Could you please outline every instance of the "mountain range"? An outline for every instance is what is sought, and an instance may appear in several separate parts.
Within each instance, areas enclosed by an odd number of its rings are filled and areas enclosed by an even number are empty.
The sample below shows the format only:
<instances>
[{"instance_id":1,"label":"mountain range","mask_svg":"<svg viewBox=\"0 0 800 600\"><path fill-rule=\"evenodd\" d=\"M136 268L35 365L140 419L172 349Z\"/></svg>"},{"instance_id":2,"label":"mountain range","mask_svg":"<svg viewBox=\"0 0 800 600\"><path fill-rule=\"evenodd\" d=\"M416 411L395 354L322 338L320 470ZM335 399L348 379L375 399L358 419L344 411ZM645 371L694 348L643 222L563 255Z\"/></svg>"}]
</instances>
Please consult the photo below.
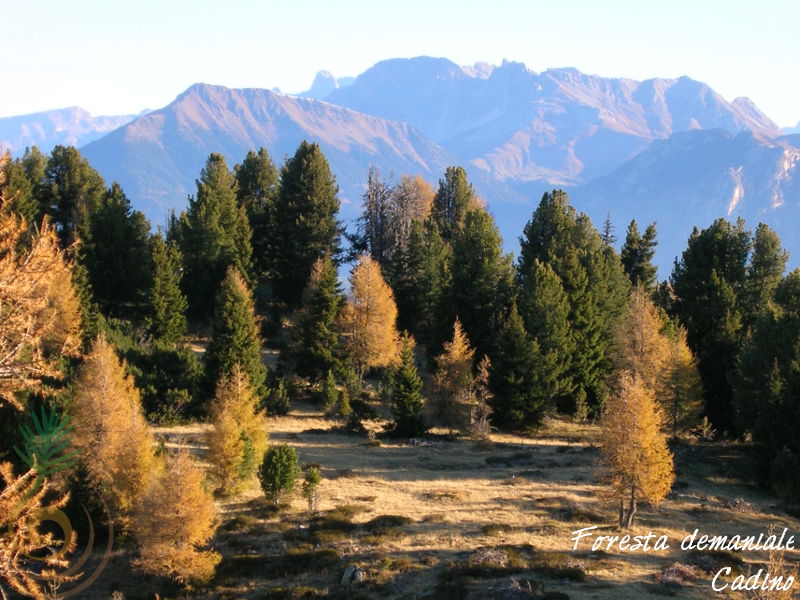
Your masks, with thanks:
<instances>
[{"instance_id":1,"label":"mountain range","mask_svg":"<svg viewBox=\"0 0 800 600\"><path fill-rule=\"evenodd\" d=\"M167 106L140 116L98 118L96 127L62 128L58 143L75 143L107 180L118 180L134 203L156 224L162 224L168 211L182 209L209 152L222 152L233 166L251 149L265 146L278 164L305 138L320 143L339 182L345 219L357 217L369 165L378 165L385 175L420 174L434 183L452 163L465 166L477 190L496 217L508 249L513 249L523 226L545 189L566 188L578 208L586 211L599 226L609 213L621 238L631 217L643 224L657 220L660 243L656 257L662 277L667 275L694 225L706 226L716 217L745 217L751 227L764 220L780 233L787 249L800 258L800 239L792 230L800 209L800 136L779 128L746 97L729 102L705 84L686 77L640 81L587 75L569 67L536 73L521 63L507 62L497 66L481 63L464 68L442 57L383 60L353 79L320 72L308 90L294 95L261 89L232 89L204 84L193 85ZM54 122L54 112L0 120L0 140L29 140L35 123ZM47 148L45 129L36 142ZM19 142L0 142L19 151Z\"/></svg>"}]
</instances>

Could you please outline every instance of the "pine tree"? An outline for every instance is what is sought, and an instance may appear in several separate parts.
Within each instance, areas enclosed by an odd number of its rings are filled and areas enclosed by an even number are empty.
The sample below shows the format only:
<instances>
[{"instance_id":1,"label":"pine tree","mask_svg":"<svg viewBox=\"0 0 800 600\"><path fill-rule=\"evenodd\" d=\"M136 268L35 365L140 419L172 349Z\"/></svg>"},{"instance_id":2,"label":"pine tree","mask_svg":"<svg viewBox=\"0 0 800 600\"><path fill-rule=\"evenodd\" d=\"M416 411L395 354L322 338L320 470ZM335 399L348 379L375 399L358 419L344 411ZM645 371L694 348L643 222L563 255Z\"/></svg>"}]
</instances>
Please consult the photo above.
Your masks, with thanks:
<instances>
[{"instance_id":1,"label":"pine tree","mask_svg":"<svg viewBox=\"0 0 800 600\"><path fill-rule=\"evenodd\" d=\"M207 385L207 397L211 396L216 385L225 375L229 375L237 364L242 369L251 385L256 396L260 400L266 396L266 369L261 358L261 341L258 324L254 311L252 296L244 280L234 267L230 267L220 286L214 314L212 338L204 355L204 363Z\"/></svg>"},{"instance_id":2,"label":"pine tree","mask_svg":"<svg viewBox=\"0 0 800 600\"><path fill-rule=\"evenodd\" d=\"M604 245L612 247L616 244L617 240L615 233L615 229L613 223L611 219L611 215L612 214L608 213L603 225L603 230L601 235L601 239Z\"/></svg>"},{"instance_id":3,"label":"pine tree","mask_svg":"<svg viewBox=\"0 0 800 600\"><path fill-rule=\"evenodd\" d=\"M468 212L478 207L478 202L472 186L469 182L465 170L461 167L448 167L443 178L439 182L439 187L434 197L431 215L433 219L437 224L444 240L449 241L453 239L457 231L461 228Z\"/></svg>"},{"instance_id":4,"label":"pine tree","mask_svg":"<svg viewBox=\"0 0 800 600\"><path fill-rule=\"evenodd\" d=\"M271 244L275 229L275 206L279 191L278 172L267 151L262 147L257 152L249 151L241 165L236 165L234 171L237 184L237 199L240 205L244 207L252 230L252 246L253 266L256 280L260 281L266 279L273 266Z\"/></svg>"},{"instance_id":5,"label":"pine tree","mask_svg":"<svg viewBox=\"0 0 800 600\"><path fill-rule=\"evenodd\" d=\"M213 576L221 557L216 551L207 549L216 530L218 521L213 497L204 484L203 470L187 452L181 452L168 460L166 470L151 483L135 514L134 525L134 534L138 547L138 557L132 562L135 566L150 574L168 577L186 586L207 583Z\"/></svg>"},{"instance_id":6,"label":"pine tree","mask_svg":"<svg viewBox=\"0 0 800 600\"><path fill-rule=\"evenodd\" d=\"M763 223L759 223L753 235L752 242L752 251L747 270L745 286L742 300L744 316L744 326L748 329L754 325L759 316L771 308L773 295L782 278L788 258L788 254L781 246L781 241L775 232Z\"/></svg>"},{"instance_id":7,"label":"pine tree","mask_svg":"<svg viewBox=\"0 0 800 600\"><path fill-rule=\"evenodd\" d=\"M627 230L625 242L621 251L621 261L626 274L633 286L641 286L650 292L655 288L657 269L652 263L652 259L655 253L655 248L657 244L655 223L651 223L646 229L644 235L640 235L636 221L632 220Z\"/></svg>"},{"instance_id":8,"label":"pine tree","mask_svg":"<svg viewBox=\"0 0 800 600\"><path fill-rule=\"evenodd\" d=\"M219 490L225 495L231 496L239 493L256 474L259 457L263 456L267 446L267 436L265 426L264 414L258 410L259 400L255 395L245 372L236 364L228 375L223 375L218 383L215 395L210 407L210 417L212 429L209 435L209 460L213 466L212 471Z\"/></svg>"},{"instance_id":9,"label":"pine tree","mask_svg":"<svg viewBox=\"0 0 800 600\"><path fill-rule=\"evenodd\" d=\"M159 341L168 346L175 346L183 340L187 326L185 314L188 304L181 290L182 266L182 257L176 243L167 244L158 233L153 238L151 246L152 284L147 298L148 304L148 327L152 335Z\"/></svg>"},{"instance_id":10,"label":"pine tree","mask_svg":"<svg viewBox=\"0 0 800 600\"><path fill-rule=\"evenodd\" d=\"M0 194L7 198L2 210L8 210L22 217L28 226L38 224L40 220L40 205L34 194L34 184L28 177L23 162L19 159L5 161L4 170L4 182L0 188Z\"/></svg>"},{"instance_id":11,"label":"pine tree","mask_svg":"<svg viewBox=\"0 0 800 600\"><path fill-rule=\"evenodd\" d=\"M369 368L387 366L394 361L398 353L398 333L396 327L397 310L391 288L384 281L378 263L367 255L361 255L350 276L351 294L342 311L340 322L345 347L356 369L359 380Z\"/></svg>"},{"instance_id":12,"label":"pine tree","mask_svg":"<svg viewBox=\"0 0 800 600\"><path fill-rule=\"evenodd\" d=\"M398 308L398 327L413 333L418 341L426 346L430 353L439 342L440 324L445 313L445 296L450 284L450 266L452 251L449 245L443 240L435 223L429 220L425 222L414 220L409 238L407 262L408 267L404 272L397 274L393 286Z\"/></svg>"},{"instance_id":13,"label":"pine tree","mask_svg":"<svg viewBox=\"0 0 800 600\"><path fill-rule=\"evenodd\" d=\"M80 154L76 148L57 145L53 150L48 160L41 189L41 200L44 212L50 216L64 247L69 246L79 239L86 241L89 237L89 227L91 218L100 202L105 189L105 185L103 179Z\"/></svg>"},{"instance_id":14,"label":"pine tree","mask_svg":"<svg viewBox=\"0 0 800 600\"><path fill-rule=\"evenodd\" d=\"M116 181L101 198L89 222L89 235L82 249L82 254L94 300L107 312L118 314L123 306L137 305L142 299L149 284L150 224L141 212L132 210L130 202Z\"/></svg>"},{"instance_id":15,"label":"pine tree","mask_svg":"<svg viewBox=\"0 0 800 600\"><path fill-rule=\"evenodd\" d=\"M474 402L473 393L473 362L475 351L471 346L458 318L454 323L452 340L444 344L444 351L436 359L437 369L434 376L434 384L435 392L431 409L435 422L448 427L453 431L467 432L471 421L470 417Z\"/></svg>"},{"instance_id":16,"label":"pine tree","mask_svg":"<svg viewBox=\"0 0 800 600\"><path fill-rule=\"evenodd\" d=\"M281 184L275 211L275 228L272 243L274 255L273 287L275 295L291 309L299 306L302 292L307 282L315 261L322 256L329 256L336 261L340 252L341 225L337 218L339 207L338 190L327 161L317 144L303 141L292 158L288 159L281 171Z\"/></svg>"},{"instance_id":17,"label":"pine tree","mask_svg":"<svg viewBox=\"0 0 800 600\"><path fill-rule=\"evenodd\" d=\"M447 327L457 315L479 354L489 353L494 345L497 328L503 314L513 301L514 289L514 274L511 256L502 254L502 240L491 216L483 208L467 212L462 228L456 233L453 242L452 276L446 303ZM450 332L443 332L440 339L444 339Z\"/></svg>"},{"instance_id":18,"label":"pine tree","mask_svg":"<svg viewBox=\"0 0 800 600\"><path fill-rule=\"evenodd\" d=\"M535 259L549 265L560 279L570 305L570 322L574 347L571 372L571 378L575 386L572 395L575 413L580 414L587 409L597 410L602 403L606 393L606 383L611 371L610 353L613 345L615 324L623 308L628 290L628 283L616 252L604 244L588 218L571 207L566 193L558 190L545 194L523 232L520 256L517 267L521 287L525 289L527 279L533 271Z\"/></svg>"},{"instance_id":19,"label":"pine tree","mask_svg":"<svg viewBox=\"0 0 800 600\"><path fill-rule=\"evenodd\" d=\"M498 334L498 345L491 358L492 369L489 381L491 391L494 397L493 411L495 424L507 429L539 426L546 412L551 408L548 404L548 391L542 384L540 372L541 352L537 342L529 337L514 305L505 319Z\"/></svg>"},{"instance_id":20,"label":"pine tree","mask_svg":"<svg viewBox=\"0 0 800 600\"><path fill-rule=\"evenodd\" d=\"M262 489L267 499L276 506L280 505L288 501L295 490L296 483L300 473L297 454L294 448L286 444L272 446L264 453L262 462L258 473Z\"/></svg>"},{"instance_id":21,"label":"pine tree","mask_svg":"<svg viewBox=\"0 0 800 600\"><path fill-rule=\"evenodd\" d=\"M380 264L385 266L388 254L387 250L389 209L392 193L392 186L382 178L379 167L369 166L367 177L367 187L363 197L363 209L357 223L357 232L352 241L354 251L358 253L368 253Z\"/></svg>"},{"instance_id":22,"label":"pine tree","mask_svg":"<svg viewBox=\"0 0 800 600\"><path fill-rule=\"evenodd\" d=\"M414 358L414 342L412 337L404 336L398 364L392 367L389 379L392 419L391 430L394 435L401 437L416 437L421 435L425 432L424 411L425 403L422 393L422 381L418 374Z\"/></svg>"},{"instance_id":23,"label":"pine tree","mask_svg":"<svg viewBox=\"0 0 800 600\"><path fill-rule=\"evenodd\" d=\"M75 382L69 410L74 426L73 443L79 451L90 480L102 492L113 508L121 524L126 527L130 524L129 519L135 506L142 500L157 466L154 451L153 437L143 417L139 393L131 377L126 374L126 367L104 336L100 336L94 343Z\"/></svg>"},{"instance_id":24,"label":"pine tree","mask_svg":"<svg viewBox=\"0 0 800 600\"><path fill-rule=\"evenodd\" d=\"M490 388L490 375L491 363L488 356L484 356L478 364L475 376L473 380L473 404L470 418L469 433L472 438L478 440L482 440L487 439L491 431L490 419L492 414L492 406L494 397Z\"/></svg>"},{"instance_id":25,"label":"pine tree","mask_svg":"<svg viewBox=\"0 0 800 600\"><path fill-rule=\"evenodd\" d=\"M656 506L669 493L674 480L673 457L667 447L665 434L661 431L663 424L663 416L652 391L635 376L624 373L620 379L617 391L606 403L603 415L600 441L602 460L602 475L611 487L609 497L619 506L619 526L630 528L642 499Z\"/></svg>"},{"instance_id":26,"label":"pine tree","mask_svg":"<svg viewBox=\"0 0 800 600\"><path fill-rule=\"evenodd\" d=\"M197 197L190 197L188 210L181 215L173 229L183 256L185 269L183 284L192 318L205 319L212 314L214 297L210 290L216 290L224 277L228 267L234 266L246 279L250 271L252 254L251 241L252 236L245 208L237 203L237 192L236 181L227 167L224 156L213 152L209 157L197 183Z\"/></svg>"},{"instance_id":27,"label":"pine tree","mask_svg":"<svg viewBox=\"0 0 800 600\"><path fill-rule=\"evenodd\" d=\"M519 293L519 311L527 331L538 344L542 355L542 361L540 368L542 378L546 385L551 402L570 395L574 388L570 371L575 345L569 319L571 314L569 301L560 279L551 266L535 258L530 269L522 278Z\"/></svg>"},{"instance_id":28,"label":"pine tree","mask_svg":"<svg viewBox=\"0 0 800 600\"><path fill-rule=\"evenodd\" d=\"M336 266L331 257L325 256L316 260L302 298L302 304L295 333L295 346L294 353L297 374L319 381L326 372L340 369L340 342L337 324L344 301L344 297L340 288Z\"/></svg>"},{"instance_id":29,"label":"pine tree","mask_svg":"<svg viewBox=\"0 0 800 600\"><path fill-rule=\"evenodd\" d=\"M746 286L747 260L751 245L749 233L740 219L734 227L723 219L719 219L706 229L693 231L680 261L676 262L671 278L674 294L673 311L687 331L687 340L697 359L705 396L705 411L716 428L727 433L736 432L731 404L732 392L729 375L733 371L736 358L740 348L744 318L741 299Z\"/></svg>"}]
</instances>

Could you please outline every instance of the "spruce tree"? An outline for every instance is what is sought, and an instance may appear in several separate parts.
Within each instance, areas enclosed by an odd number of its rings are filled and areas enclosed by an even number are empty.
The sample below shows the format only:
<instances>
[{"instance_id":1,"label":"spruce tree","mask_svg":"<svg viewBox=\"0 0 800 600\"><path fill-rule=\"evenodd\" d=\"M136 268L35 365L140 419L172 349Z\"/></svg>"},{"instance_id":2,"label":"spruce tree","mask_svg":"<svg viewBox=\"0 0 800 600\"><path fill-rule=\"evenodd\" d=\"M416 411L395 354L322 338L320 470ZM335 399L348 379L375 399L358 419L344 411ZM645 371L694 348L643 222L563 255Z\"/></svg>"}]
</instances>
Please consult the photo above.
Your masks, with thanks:
<instances>
[{"instance_id":1,"label":"spruce tree","mask_svg":"<svg viewBox=\"0 0 800 600\"><path fill-rule=\"evenodd\" d=\"M328 255L320 258L314 263L308 283L303 293L302 304L295 333L294 355L297 374L320 381L324 374L332 370L337 371L340 367L340 342L337 324L344 301L344 297L340 287L336 265Z\"/></svg>"},{"instance_id":2,"label":"spruce tree","mask_svg":"<svg viewBox=\"0 0 800 600\"><path fill-rule=\"evenodd\" d=\"M274 269L272 275L273 293L290 308L297 308L301 300L301 295L316 260L327 255L337 261L340 251L341 225L337 217L339 208L338 189L325 157L317 144L303 141L293 157L289 158L281 170L281 184L275 211L275 228L272 243Z\"/></svg>"},{"instance_id":3,"label":"spruce tree","mask_svg":"<svg viewBox=\"0 0 800 600\"><path fill-rule=\"evenodd\" d=\"M252 232L252 252L254 273L257 281L265 280L273 266L271 262L272 258L271 242L274 234L275 206L279 189L278 172L266 149L262 147L257 152L249 151L242 163L234 168L237 185L237 201L245 208Z\"/></svg>"},{"instance_id":4,"label":"spruce tree","mask_svg":"<svg viewBox=\"0 0 800 600\"><path fill-rule=\"evenodd\" d=\"M183 285L189 304L190 313L193 318L203 319L212 314L214 295L209 291L217 289L229 266L235 267L247 279L251 264L251 233L245 208L237 203L235 179L227 167L224 157L213 152L209 157L197 183L197 195L189 198L189 207L172 228L184 258L184 272Z\"/></svg>"},{"instance_id":5,"label":"spruce tree","mask_svg":"<svg viewBox=\"0 0 800 600\"><path fill-rule=\"evenodd\" d=\"M607 246L612 247L616 244L617 240L615 233L615 229L613 223L611 219L611 215L612 214L608 213L603 225L601 237L602 242Z\"/></svg>"},{"instance_id":6,"label":"spruce tree","mask_svg":"<svg viewBox=\"0 0 800 600\"><path fill-rule=\"evenodd\" d=\"M229 267L217 295L213 323L212 337L204 356L204 364L207 384L206 389L209 398L217 383L223 377L230 374L237 364L247 376L257 398L262 399L266 396L266 369L261 358L261 341L258 324L254 311L252 296L243 278L234 267Z\"/></svg>"},{"instance_id":7,"label":"spruce tree","mask_svg":"<svg viewBox=\"0 0 800 600\"><path fill-rule=\"evenodd\" d=\"M437 225L431 220L422 221L414 220L409 237L407 260L408 268L397 276L393 284L398 310L398 327L412 333L421 344L425 345L430 356L439 342L440 324L446 312L445 297L450 285L450 268L452 249L442 238Z\"/></svg>"},{"instance_id":8,"label":"spruce tree","mask_svg":"<svg viewBox=\"0 0 800 600\"><path fill-rule=\"evenodd\" d=\"M497 347L491 358L492 369L489 379L490 388L494 397L493 410L493 421L497 426L507 429L514 429L539 426L548 408L549 392L542 384L540 366L542 358L538 343L528 335L516 307L512 306L498 333Z\"/></svg>"},{"instance_id":9,"label":"spruce tree","mask_svg":"<svg viewBox=\"0 0 800 600\"><path fill-rule=\"evenodd\" d=\"M85 241L89 238L90 220L105 191L105 184L98 172L91 167L86 159L82 157L76 148L57 145L53 150L48 160L41 189L41 200L44 212L50 216L64 247L69 246L79 239Z\"/></svg>"},{"instance_id":10,"label":"spruce tree","mask_svg":"<svg viewBox=\"0 0 800 600\"><path fill-rule=\"evenodd\" d=\"M159 233L153 237L151 259L152 271L152 281L150 291L147 296L148 306L148 327L152 335L159 341L168 346L174 346L181 342L186 332L186 319L185 314L188 304L181 290L182 264L182 257L176 243L167 244Z\"/></svg>"},{"instance_id":11,"label":"spruce tree","mask_svg":"<svg viewBox=\"0 0 800 600\"><path fill-rule=\"evenodd\" d=\"M747 263L751 242L743 221L739 220L735 226L723 219L718 219L708 228L700 231L695 227L680 261L676 262L671 278L674 294L673 311L687 330L687 341L698 359L698 366L704 389L706 413L714 425L723 432L735 433L735 424L731 403L732 392L729 377L733 369L742 338L743 315L741 298L746 287Z\"/></svg>"},{"instance_id":12,"label":"spruce tree","mask_svg":"<svg viewBox=\"0 0 800 600\"><path fill-rule=\"evenodd\" d=\"M606 383L611 371L610 355L613 345L615 323L622 311L629 286L617 254L611 246L605 246L586 215L578 214L570 204L566 193L558 190L545 194L523 232L520 256L517 267L519 280L524 290L533 271L535 259L549 265L560 279L570 305L570 320L574 349L571 373L574 389L572 410L579 414L599 408L607 392Z\"/></svg>"},{"instance_id":13,"label":"spruce tree","mask_svg":"<svg viewBox=\"0 0 800 600\"><path fill-rule=\"evenodd\" d=\"M656 239L656 232L655 223L651 223L646 229L644 235L640 235L636 221L632 220L628 228L625 241L620 254L621 261L626 274L633 286L641 286L649 291L653 291L656 283L657 268L651 263L655 253Z\"/></svg>"},{"instance_id":14,"label":"spruce tree","mask_svg":"<svg viewBox=\"0 0 800 600\"><path fill-rule=\"evenodd\" d=\"M570 306L568 297L558 276L550 265L542 262L538 258L533 260L531 270L522 280L519 292L519 311L527 331L538 344L542 355L542 361L540 368L542 378L546 385L550 399L557 403L571 394L574 388L571 371L573 354L575 347L570 321Z\"/></svg>"},{"instance_id":15,"label":"spruce tree","mask_svg":"<svg viewBox=\"0 0 800 600\"><path fill-rule=\"evenodd\" d=\"M399 363L391 369L389 378L390 384L391 409L393 420L391 427L392 433L400 437L416 437L422 435L426 429L424 418L424 409L425 403L422 394L422 381L418 374L414 358L414 343L413 338L405 336L402 342Z\"/></svg>"},{"instance_id":16,"label":"spruce tree","mask_svg":"<svg viewBox=\"0 0 800 600\"><path fill-rule=\"evenodd\" d=\"M469 182L465 170L461 167L452 166L446 169L444 177L440 179L438 189L434 197L431 215L433 219L437 224L444 240L451 241L463 224L468 211L477 208L477 200L472 186Z\"/></svg>"},{"instance_id":17,"label":"spruce tree","mask_svg":"<svg viewBox=\"0 0 800 600\"><path fill-rule=\"evenodd\" d=\"M453 240L453 257L451 265L452 276L445 306L447 328L457 315L479 354L488 354L493 347L498 325L504 312L513 301L514 289L514 274L511 256L502 254L502 240L491 216L482 209L468 211L464 220L463 228L457 231ZM444 340L450 331L444 331L439 340Z\"/></svg>"},{"instance_id":18,"label":"spruce tree","mask_svg":"<svg viewBox=\"0 0 800 600\"><path fill-rule=\"evenodd\" d=\"M129 200L116 182L104 194L90 220L89 235L82 250L93 298L107 313L118 315L123 307L137 306L142 300L150 280L149 264L150 250L150 225L143 213L133 210Z\"/></svg>"}]
</instances>

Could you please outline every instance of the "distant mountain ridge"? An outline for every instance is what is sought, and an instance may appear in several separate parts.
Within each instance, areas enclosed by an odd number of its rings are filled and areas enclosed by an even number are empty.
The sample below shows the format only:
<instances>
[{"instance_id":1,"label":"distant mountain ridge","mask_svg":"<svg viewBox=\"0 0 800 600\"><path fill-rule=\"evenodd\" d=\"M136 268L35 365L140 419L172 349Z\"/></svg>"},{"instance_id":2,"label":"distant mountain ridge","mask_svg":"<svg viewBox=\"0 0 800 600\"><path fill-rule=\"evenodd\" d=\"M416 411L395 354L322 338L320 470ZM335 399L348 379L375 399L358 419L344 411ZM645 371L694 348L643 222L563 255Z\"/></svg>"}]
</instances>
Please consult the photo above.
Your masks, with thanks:
<instances>
[{"instance_id":1,"label":"distant mountain ridge","mask_svg":"<svg viewBox=\"0 0 800 600\"><path fill-rule=\"evenodd\" d=\"M378 165L386 176L418 173L435 184L447 165L465 165L476 189L494 213L509 250L514 250L519 234L545 189L566 188L578 208L587 211L598 226L609 212L621 239L629 219L658 223L660 246L655 257L664 278L695 224L702 228L718 217L745 217L752 228L761 219L780 232L788 250L800 259L800 243L791 226L800 216L800 136L787 135L746 97L728 102L708 86L690 78L636 80L588 75L569 67L536 73L521 63L458 65L444 58L421 57L381 61L352 80L321 71L307 91L292 95L260 89L233 89L203 84L192 85L167 106L126 123L81 149L107 180L119 180L137 208L143 209L155 225L162 224L169 211L183 208L209 152L223 152L232 167L251 149L266 146L277 165L304 139L320 143L338 180L346 221L357 216L369 166Z\"/></svg>"},{"instance_id":2,"label":"distant mountain ridge","mask_svg":"<svg viewBox=\"0 0 800 600\"><path fill-rule=\"evenodd\" d=\"M163 223L169 211L183 209L187 195L195 192L194 183L210 152L219 152L226 156L230 167L241 161L249 150L265 146L278 166L305 139L317 142L327 157L337 178L346 216L354 217L365 185L367 168L372 164L379 165L386 174L418 173L435 182L446 166L456 163L456 158L408 124L394 122L328 103L286 95L262 89L233 89L205 84L194 84L170 104L122 127L83 148L83 153L107 180L117 180L135 202L156 224ZM503 185L486 179L484 188L499 190Z\"/></svg>"},{"instance_id":3,"label":"distant mountain ridge","mask_svg":"<svg viewBox=\"0 0 800 600\"><path fill-rule=\"evenodd\" d=\"M44 152L49 152L56 145L71 145L80 147L135 119L138 115L102 116L94 117L87 111L78 106L11 117L0 118L0 148L8 149L14 156L21 155L26 147L36 146Z\"/></svg>"}]
</instances>

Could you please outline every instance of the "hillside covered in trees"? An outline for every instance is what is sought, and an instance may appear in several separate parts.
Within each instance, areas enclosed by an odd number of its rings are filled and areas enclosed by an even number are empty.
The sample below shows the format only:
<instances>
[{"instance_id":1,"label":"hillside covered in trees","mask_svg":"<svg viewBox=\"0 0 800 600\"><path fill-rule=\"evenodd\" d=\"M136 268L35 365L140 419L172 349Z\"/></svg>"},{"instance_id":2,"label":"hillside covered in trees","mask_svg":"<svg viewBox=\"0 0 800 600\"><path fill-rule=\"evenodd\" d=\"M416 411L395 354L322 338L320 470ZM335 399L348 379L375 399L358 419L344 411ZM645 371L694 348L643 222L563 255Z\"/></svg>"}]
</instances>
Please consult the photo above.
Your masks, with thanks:
<instances>
[{"instance_id":1,"label":"hillside covered in trees","mask_svg":"<svg viewBox=\"0 0 800 600\"><path fill-rule=\"evenodd\" d=\"M558 189L545 193L520 232L520 256L506 254L496 223L460 166L447 167L435 184L411 173L392 179L371 168L356 230L344 230L336 180L319 145L303 141L281 166L261 147L230 166L221 153L209 155L185 210L155 231L115 182L108 184L75 148L57 145L48 156L32 147L20 158L2 157L0 176L0 595L54 598L81 579L60 553L46 555L56 533L38 526L42 511L62 510L77 524L92 520L100 536L119 544L113 567L143 585L124 585L126 597L348 597L533 598L605 597L624 580L601 584L613 565L586 566L598 557L568 553L568 531L594 522L629 531L645 514L652 529L658 506L676 522L682 509L696 518L711 499L676 495L702 478L689 456L720 456L742 472L728 482L708 477L712 485L754 490L783 520L800 510L800 444L793 428L800 414L800 271L785 272L788 255L769 226L722 219L692 232L668 279L658 281L652 260L659 236L655 225L633 222L618 235L609 220L599 228ZM437 469L452 477L445 490L413 490L433 505L487 497L524 504L538 523L512 524L498 500L494 534L509 538L442 558L411 549L405 563L384 554L399 551L406 526L431 527L441 515L405 514L398 499ZM683 597L703 597L701 582L739 556L671 557L685 578L659 566L656 580ZM558 524L545 520L547 480L586 488L584 504L551 505ZM381 471L390 478L419 467L424 473L381 493L377 516L361 523L353 504L375 502ZM482 470L504 469L502 478L473 489L456 458L480 462ZM241 533L282 539L281 554L234 539ZM480 577L517 585L518 596L480 588ZM108 574L102 587L89 588L99 598L122 593ZM303 591L298 578L335 573ZM549 541L550 547L519 542L524 533ZM549 452L552 435L575 441ZM736 516L745 500L719 509ZM297 495L308 505L299 513L291 503ZM368 463L372 478L352 474ZM387 448L415 464L394 462ZM464 520L492 509L477 505ZM443 536L457 524L439 521ZM561 550L550 552L559 531Z\"/></svg>"}]
</instances>

